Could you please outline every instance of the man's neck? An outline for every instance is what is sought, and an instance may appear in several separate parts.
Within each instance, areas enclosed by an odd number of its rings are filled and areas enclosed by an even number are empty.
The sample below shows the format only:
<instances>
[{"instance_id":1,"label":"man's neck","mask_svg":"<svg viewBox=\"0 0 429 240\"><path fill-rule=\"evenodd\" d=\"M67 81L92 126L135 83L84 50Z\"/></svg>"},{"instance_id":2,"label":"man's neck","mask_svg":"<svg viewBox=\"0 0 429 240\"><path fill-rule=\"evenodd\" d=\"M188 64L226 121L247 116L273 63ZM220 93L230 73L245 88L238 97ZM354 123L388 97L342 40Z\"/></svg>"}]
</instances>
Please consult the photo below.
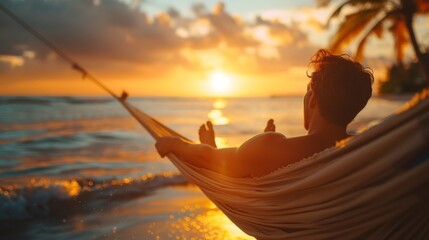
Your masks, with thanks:
<instances>
[{"instance_id":1,"label":"man's neck","mask_svg":"<svg viewBox=\"0 0 429 240\"><path fill-rule=\"evenodd\" d=\"M322 117L315 117L311 122L308 131L308 135L311 135L316 136L323 139L327 141L338 141L348 137L350 136L347 133L347 126L343 126L331 123L327 121Z\"/></svg>"}]
</instances>

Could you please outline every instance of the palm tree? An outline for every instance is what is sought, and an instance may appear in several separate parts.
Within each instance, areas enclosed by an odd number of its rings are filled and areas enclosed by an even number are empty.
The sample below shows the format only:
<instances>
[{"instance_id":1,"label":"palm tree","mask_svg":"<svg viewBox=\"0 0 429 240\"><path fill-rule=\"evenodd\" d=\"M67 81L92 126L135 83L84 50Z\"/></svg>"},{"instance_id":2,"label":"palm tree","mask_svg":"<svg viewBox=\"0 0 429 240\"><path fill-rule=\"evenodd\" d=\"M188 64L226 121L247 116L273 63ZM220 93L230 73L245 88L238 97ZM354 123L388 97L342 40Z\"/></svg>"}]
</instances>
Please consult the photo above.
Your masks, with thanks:
<instances>
[{"instance_id":1,"label":"palm tree","mask_svg":"<svg viewBox=\"0 0 429 240\"><path fill-rule=\"evenodd\" d=\"M329 18L328 25L332 19L337 18L341 15L345 7L349 7L350 12L344 18L331 42L330 47L331 51L336 52L340 51L344 46L354 39L360 36L356 54L356 59L361 60L368 37L374 34L379 38L381 38L385 29L385 24L390 24L387 29L393 34L395 42L395 52L398 63L401 63L404 55L404 47L411 42L421 69L428 84L429 84L429 59L423 55L422 51L417 41L413 27L413 19L415 15L429 13L429 0L347 0L339 5ZM329 4L332 0L317 0L320 6Z\"/></svg>"}]
</instances>

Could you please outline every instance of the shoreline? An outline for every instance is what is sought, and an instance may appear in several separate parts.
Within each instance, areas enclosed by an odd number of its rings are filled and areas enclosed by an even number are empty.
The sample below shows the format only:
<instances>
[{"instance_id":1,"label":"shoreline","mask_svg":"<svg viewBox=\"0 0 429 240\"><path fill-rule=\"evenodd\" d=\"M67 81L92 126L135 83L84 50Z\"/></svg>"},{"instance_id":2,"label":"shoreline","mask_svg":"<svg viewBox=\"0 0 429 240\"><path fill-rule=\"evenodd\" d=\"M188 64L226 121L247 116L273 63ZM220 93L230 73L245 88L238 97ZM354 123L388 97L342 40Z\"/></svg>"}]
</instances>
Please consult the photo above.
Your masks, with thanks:
<instances>
[{"instance_id":1,"label":"shoreline","mask_svg":"<svg viewBox=\"0 0 429 240\"><path fill-rule=\"evenodd\" d=\"M217 239L255 239L243 232L236 226L193 184L188 185L167 187L154 192L155 198L148 201L148 198L137 200L145 206L139 213L148 216L153 216L153 221L145 221L133 226L121 229L118 228L115 234L110 236L119 239Z\"/></svg>"},{"instance_id":2,"label":"shoreline","mask_svg":"<svg viewBox=\"0 0 429 240\"><path fill-rule=\"evenodd\" d=\"M239 239L246 240L254 238L244 233L236 226L193 184L185 184L161 188L146 195L118 202L114 201L106 201L104 206L94 208L89 212L77 209L68 213L60 213L17 222L2 232L2 236L8 239L32 239L36 240L49 239L177 239Z\"/></svg>"}]
</instances>

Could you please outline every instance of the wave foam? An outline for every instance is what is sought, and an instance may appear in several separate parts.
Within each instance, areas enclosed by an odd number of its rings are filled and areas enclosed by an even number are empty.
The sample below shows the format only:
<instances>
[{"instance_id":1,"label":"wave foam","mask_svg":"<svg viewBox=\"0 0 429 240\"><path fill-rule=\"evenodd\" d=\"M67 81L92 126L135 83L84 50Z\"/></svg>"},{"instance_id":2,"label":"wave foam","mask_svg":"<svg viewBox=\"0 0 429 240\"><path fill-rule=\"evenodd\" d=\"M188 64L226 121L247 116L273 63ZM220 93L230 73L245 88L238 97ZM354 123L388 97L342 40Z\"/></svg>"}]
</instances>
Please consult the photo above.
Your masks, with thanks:
<instances>
[{"instance_id":1,"label":"wave foam","mask_svg":"<svg viewBox=\"0 0 429 240\"><path fill-rule=\"evenodd\" d=\"M38 180L32 179L28 185L22 186L18 186L8 185L0 187L0 222L14 220L22 220L34 218L40 216L46 216L50 214L54 214L51 209L57 207L59 203L62 207L68 207L68 205L84 202L86 204L100 200L112 198L119 199L141 195L160 188L168 186L186 184L187 182L181 174L164 173L162 174L148 174L139 178L112 179L108 181L96 182L87 179L75 180L77 179L58 181L59 180L40 179Z\"/></svg>"}]
</instances>

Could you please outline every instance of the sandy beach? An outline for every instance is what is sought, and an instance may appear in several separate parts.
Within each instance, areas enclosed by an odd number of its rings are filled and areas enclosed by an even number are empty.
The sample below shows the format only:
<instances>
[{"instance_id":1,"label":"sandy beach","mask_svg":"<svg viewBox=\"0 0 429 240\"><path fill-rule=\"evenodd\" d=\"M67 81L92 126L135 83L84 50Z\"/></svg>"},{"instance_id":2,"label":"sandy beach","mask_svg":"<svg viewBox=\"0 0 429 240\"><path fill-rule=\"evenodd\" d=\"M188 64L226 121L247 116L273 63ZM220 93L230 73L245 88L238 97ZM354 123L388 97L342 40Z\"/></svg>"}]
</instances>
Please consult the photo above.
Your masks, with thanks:
<instances>
[{"instance_id":1,"label":"sandy beach","mask_svg":"<svg viewBox=\"0 0 429 240\"><path fill-rule=\"evenodd\" d=\"M204 196L198 188L193 185L185 185L187 186L170 187L159 190L155 193L157 196L157 200L150 197L133 201L120 208L114 210L114 216L120 222L121 217L131 215L128 211L132 211L136 218L140 218L140 222L131 226L117 227L113 227L111 235L106 239L255 239L243 232L237 227L209 200Z\"/></svg>"}]
</instances>

